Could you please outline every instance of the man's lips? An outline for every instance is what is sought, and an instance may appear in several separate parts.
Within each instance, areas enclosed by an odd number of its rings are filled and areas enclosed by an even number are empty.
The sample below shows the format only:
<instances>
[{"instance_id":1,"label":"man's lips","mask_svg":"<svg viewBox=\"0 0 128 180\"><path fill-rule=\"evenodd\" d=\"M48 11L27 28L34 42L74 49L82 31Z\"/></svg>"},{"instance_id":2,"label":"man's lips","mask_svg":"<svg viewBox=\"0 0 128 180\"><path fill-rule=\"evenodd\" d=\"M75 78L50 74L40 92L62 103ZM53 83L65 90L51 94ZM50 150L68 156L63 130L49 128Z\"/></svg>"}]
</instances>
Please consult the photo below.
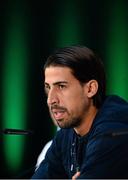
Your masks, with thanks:
<instances>
[{"instance_id":1,"label":"man's lips","mask_svg":"<svg viewBox=\"0 0 128 180\"><path fill-rule=\"evenodd\" d=\"M63 118L64 112L55 112L57 113L53 113L55 119L58 120Z\"/></svg>"},{"instance_id":2,"label":"man's lips","mask_svg":"<svg viewBox=\"0 0 128 180\"><path fill-rule=\"evenodd\" d=\"M59 109L52 109L51 111L53 115L56 120L61 119L63 118L66 111L63 109L57 108Z\"/></svg>"}]
</instances>

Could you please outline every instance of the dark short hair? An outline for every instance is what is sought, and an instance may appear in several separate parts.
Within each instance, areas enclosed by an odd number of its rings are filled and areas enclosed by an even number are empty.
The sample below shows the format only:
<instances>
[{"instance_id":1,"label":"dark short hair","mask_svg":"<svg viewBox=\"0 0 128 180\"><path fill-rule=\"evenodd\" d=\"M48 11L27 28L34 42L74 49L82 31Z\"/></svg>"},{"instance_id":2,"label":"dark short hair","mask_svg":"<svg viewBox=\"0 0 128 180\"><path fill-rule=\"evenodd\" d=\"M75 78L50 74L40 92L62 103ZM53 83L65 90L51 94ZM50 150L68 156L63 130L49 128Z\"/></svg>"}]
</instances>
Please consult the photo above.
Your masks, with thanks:
<instances>
[{"instance_id":1,"label":"dark short hair","mask_svg":"<svg viewBox=\"0 0 128 180\"><path fill-rule=\"evenodd\" d=\"M104 68L103 64L101 60L95 52L90 49L84 46L71 46L62 48L56 50L53 54L49 56L45 64L44 65L44 71L47 67L52 66L56 66L67 67L71 69L74 76L81 84L86 83L91 80L94 79L98 82L98 90L96 94L93 98L93 104L98 108L101 106L104 100L105 96L105 91L106 81Z\"/></svg>"}]
</instances>

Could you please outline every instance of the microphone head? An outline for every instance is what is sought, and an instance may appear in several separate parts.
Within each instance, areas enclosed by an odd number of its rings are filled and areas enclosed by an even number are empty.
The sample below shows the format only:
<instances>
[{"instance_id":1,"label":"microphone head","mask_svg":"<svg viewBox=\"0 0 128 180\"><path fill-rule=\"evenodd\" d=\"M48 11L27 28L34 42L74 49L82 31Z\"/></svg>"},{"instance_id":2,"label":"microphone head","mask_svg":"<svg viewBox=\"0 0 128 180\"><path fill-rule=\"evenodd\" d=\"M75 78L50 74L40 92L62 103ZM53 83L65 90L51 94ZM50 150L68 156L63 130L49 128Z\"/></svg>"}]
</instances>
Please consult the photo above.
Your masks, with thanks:
<instances>
[{"instance_id":1,"label":"microphone head","mask_svg":"<svg viewBox=\"0 0 128 180\"><path fill-rule=\"evenodd\" d=\"M29 135L33 134L33 131L29 130L16 129L12 129L4 128L6 129L2 130L2 133L6 135Z\"/></svg>"}]
</instances>

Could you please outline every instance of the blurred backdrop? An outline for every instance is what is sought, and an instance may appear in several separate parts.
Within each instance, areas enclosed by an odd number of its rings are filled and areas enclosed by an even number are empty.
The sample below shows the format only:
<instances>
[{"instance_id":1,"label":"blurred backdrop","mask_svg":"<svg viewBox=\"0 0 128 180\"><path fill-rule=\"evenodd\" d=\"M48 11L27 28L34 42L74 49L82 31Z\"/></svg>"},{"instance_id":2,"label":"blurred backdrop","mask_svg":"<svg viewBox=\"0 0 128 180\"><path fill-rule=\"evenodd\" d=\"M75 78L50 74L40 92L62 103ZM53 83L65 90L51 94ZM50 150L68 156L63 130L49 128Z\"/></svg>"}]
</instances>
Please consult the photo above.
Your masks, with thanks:
<instances>
[{"instance_id":1,"label":"blurred backdrop","mask_svg":"<svg viewBox=\"0 0 128 180\"><path fill-rule=\"evenodd\" d=\"M56 130L49 116L46 104L46 98L44 94L43 87L42 67L48 55L56 48L77 44L84 45L93 49L101 56L105 65L107 76L107 94L117 94L128 100L127 70L128 64L128 48L127 44L128 40L128 13L127 9L128 5L128 0L68 0L38 1L16 0L1 0L0 3L0 134L0 178L29 178L31 168L35 165L38 156L46 142L52 138ZM31 130L35 133L31 135L24 136L16 135L3 135L1 131L5 128L11 128Z\"/></svg>"}]
</instances>

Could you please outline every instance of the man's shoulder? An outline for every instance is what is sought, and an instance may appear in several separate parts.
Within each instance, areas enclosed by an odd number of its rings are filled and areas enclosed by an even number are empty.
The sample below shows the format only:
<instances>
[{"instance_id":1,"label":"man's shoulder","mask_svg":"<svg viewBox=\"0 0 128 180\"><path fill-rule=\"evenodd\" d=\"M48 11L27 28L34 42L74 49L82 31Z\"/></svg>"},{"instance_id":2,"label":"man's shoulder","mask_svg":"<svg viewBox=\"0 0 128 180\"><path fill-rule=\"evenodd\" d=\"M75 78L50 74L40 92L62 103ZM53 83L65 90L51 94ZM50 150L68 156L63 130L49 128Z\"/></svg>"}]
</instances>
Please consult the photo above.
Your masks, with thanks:
<instances>
[{"instance_id":1,"label":"man's shoulder","mask_svg":"<svg viewBox=\"0 0 128 180\"><path fill-rule=\"evenodd\" d=\"M114 95L110 96L108 96L105 101L103 105L99 111L96 117L92 126L91 133L91 135L95 136L99 135L106 134L113 132L124 130L127 128L128 130L128 105L127 101L126 101L122 98L118 96Z\"/></svg>"},{"instance_id":2,"label":"man's shoulder","mask_svg":"<svg viewBox=\"0 0 128 180\"><path fill-rule=\"evenodd\" d=\"M121 123L127 122L128 124L128 102L122 98L116 95L112 95L107 97L104 103L99 111L98 115L97 116L97 120L100 124L100 122L105 123L110 123L111 125L111 122L116 123L121 122L119 123L123 122Z\"/></svg>"},{"instance_id":3,"label":"man's shoulder","mask_svg":"<svg viewBox=\"0 0 128 180\"><path fill-rule=\"evenodd\" d=\"M128 101L122 97L117 95L111 95L107 96L103 104L102 108L107 108L115 110L118 110L116 111L123 109L123 110L128 109Z\"/></svg>"}]
</instances>

